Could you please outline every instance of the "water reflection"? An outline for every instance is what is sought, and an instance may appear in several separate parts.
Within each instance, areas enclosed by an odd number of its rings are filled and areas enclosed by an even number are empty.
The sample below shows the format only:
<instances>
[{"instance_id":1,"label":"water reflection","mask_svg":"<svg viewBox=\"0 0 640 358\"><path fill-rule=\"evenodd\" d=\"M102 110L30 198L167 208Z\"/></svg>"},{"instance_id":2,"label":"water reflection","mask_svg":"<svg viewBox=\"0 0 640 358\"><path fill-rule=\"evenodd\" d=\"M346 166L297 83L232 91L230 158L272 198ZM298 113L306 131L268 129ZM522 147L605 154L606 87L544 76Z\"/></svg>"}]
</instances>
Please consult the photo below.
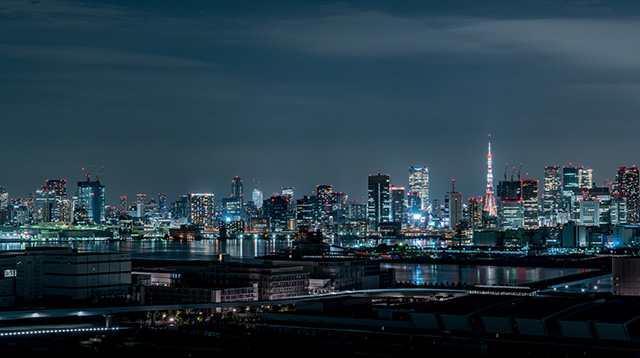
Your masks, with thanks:
<instances>
[{"instance_id":1,"label":"water reflection","mask_svg":"<svg viewBox=\"0 0 640 358\"><path fill-rule=\"evenodd\" d=\"M390 268L395 269L396 281L420 284L431 284L444 283L455 284L459 283L463 284L506 285L516 285L591 271L593 269L577 268L519 267L479 265L429 264L414 264L382 263L382 268Z\"/></svg>"}]
</instances>

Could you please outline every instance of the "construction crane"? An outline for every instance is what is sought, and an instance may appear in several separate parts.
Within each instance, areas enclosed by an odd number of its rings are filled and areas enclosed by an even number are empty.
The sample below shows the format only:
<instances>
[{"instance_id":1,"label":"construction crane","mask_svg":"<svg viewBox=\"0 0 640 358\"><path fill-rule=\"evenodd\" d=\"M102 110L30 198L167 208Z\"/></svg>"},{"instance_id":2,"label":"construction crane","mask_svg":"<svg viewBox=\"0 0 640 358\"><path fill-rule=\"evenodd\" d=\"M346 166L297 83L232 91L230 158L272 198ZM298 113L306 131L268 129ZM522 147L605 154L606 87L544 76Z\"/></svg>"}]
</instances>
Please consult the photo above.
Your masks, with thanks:
<instances>
[{"instance_id":1,"label":"construction crane","mask_svg":"<svg viewBox=\"0 0 640 358\"><path fill-rule=\"evenodd\" d=\"M522 180L521 179L520 175L521 171L522 163L520 163L520 166L518 172L518 181Z\"/></svg>"},{"instance_id":2,"label":"construction crane","mask_svg":"<svg viewBox=\"0 0 640 358\"><path fill-rule=\"evenodd\" d=\"M508 163L506 163L505 166L504 175L503 173L504 177L504 180L506 183L507 179L507 173L506 175L508 168Z\"/></svg>"},{"instance_id":3,"label":"construction crane","mask_svg":"<svg viewBox=\"0 0 640 358\"><path fill-rule=\"evenodd\" d=\"M96 181L99 181L99 178L103 171L104 167L101 167L101 168L97 175L96 176Z\"/></svg>"}]
</instances>

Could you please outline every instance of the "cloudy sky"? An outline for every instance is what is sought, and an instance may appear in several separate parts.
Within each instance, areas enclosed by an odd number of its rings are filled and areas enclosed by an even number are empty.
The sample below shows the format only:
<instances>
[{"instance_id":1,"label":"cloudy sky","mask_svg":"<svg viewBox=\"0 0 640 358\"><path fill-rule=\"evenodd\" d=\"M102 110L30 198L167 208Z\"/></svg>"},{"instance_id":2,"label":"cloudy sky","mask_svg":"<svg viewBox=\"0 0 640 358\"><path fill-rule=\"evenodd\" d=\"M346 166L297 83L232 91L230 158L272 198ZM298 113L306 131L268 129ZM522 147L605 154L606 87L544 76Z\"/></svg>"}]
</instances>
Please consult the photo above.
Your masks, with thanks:
<instances>
[{"instance_id":1,"label":"cloudy sky","mask_svg":"<svg viewBox=\"0 0 640 358\"><path fill-rule=\"evenodd\" d=\"M73 193L76 182L83 179L82 167L104 167L100 179L107 187L107 204L116 204L120 195L167 193L169 202L188 192L214 192L218 198L229 196L231 179L239 174L248 193L257 180L267 196L283 187L295 187L295 197L311 194L317 184L330 184L359 202L366 196L367 175L380 171L391 176L392 185L407 186L409 166L429 166L432 198L442 199L453 178L464 197L478 197L485 191L487 137L491 134L496 182L522 164L522 176L541 180L544 165L573 165L593 168L597 185L614 178L617 167L637 165L640 106L640 6L626 1L493 1L489 0L324 2L318 1L111 1L3 0L0 4L0 139L5 160L0 180L12 197L24 197L49 179L68 179Z\"/></svg>"}]
</instances>

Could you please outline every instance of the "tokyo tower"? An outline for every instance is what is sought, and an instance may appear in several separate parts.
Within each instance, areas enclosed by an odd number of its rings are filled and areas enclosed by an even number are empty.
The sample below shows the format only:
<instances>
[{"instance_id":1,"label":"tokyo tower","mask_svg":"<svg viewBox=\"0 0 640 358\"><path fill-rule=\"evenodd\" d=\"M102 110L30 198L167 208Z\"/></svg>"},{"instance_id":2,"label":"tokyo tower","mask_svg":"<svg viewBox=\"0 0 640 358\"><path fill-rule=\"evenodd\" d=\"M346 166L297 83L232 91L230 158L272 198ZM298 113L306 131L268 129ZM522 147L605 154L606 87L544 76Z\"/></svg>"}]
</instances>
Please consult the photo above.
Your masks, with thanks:
<instances>
[{"instance_id":1,"label":"tokyo tower","mask_svg":"<svg viewBox=\"0 0 640 358\"><path fill-rule=\"evenodd\" d=\"M487 163L488 168L487 177L487 184L486 195L484 201L484 206L483 211L487 212L489 216L495 217L497 214L496 200L494 194L493 176L492 167L492 159L490 137L490 133L489 136L488 148Z\"/></svg>"}]
</instances>

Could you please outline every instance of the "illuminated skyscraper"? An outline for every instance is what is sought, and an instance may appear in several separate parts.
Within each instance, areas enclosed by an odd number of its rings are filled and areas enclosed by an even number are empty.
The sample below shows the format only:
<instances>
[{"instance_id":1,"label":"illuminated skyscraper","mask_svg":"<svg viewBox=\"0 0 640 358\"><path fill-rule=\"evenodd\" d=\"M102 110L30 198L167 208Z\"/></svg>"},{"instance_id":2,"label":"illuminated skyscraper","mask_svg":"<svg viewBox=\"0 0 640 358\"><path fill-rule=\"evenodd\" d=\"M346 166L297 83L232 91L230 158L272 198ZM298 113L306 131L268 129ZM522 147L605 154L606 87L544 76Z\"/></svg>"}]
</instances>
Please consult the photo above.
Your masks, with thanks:
<instances>
[{"instance_id":1,"label":"illuminated skyscraper","mask_svg":"<svg viewBox=\"0 0 640 358\"><path fill-rule=\"evenodd\" d=\"M316 201L317 199L316 207L317 213L316 215L318 222L321 226L325 226L327 224L333 208L333 185L317 185L316 192Z\"/></svg>"},{"instance_id":2,"label":"illuminated skyscraper","mask_svg":"<svg viewBox=\"0 0 640 358\"><path fill-rule=\"evenodd\" d=\"M391 203L391 213L392 217L391 220L394 222L406 223L405 216L406 205L405 202L405 187L390 187Z\"/></svg>"},{"instance_id":3,"label":"illuminated skyscraper","mask_svg":"<svg viewBox=\"0 0 640 358\"><path fill-rule=\"evenodd\" d=\"M426 211L428 207L429 203L429 174L427 166L423 167L417 167L413 166L409 168L409 193L417 193L421 200L421 210Z\"/></svg>"},{"instance_id":4,"label":"illuminated skyscraper","mask_svg":"<svg viewBox=\"0 0 640 358\"><path fill-rule=\"evenodd\" d=\"M639 202L639 194L640 190L639 185L639 171L637 167L634 166L630 168L623 167L619 168L616 176L616 180L614 184L614 190L613 197L620 199L626 199L626 222L629 224L636 224L640 223Z\"/></svg>"},{"instance_id":5,"label":"illuminated skyscraper","mask_svg":"<svg viewBox=\"0 0 640 358\"><path fill-rule=\"evenodd\" d=\"M390 222L391 218L390 182L390 179L389 175L381 175L379 171L377 175L369 175L368 180L368 190L367 213L371 229L378 230L380 223Z\"/></svg>"},{"instance_id":6,"label":"illuminated skyscraper","mask_svg":"<svg viewBox=\"0 0 640 358\"><path fill-rule=\"evenodd\" d=\"M158 196L158 205L157 205L160 215L164 217L168 212L168 210L166 198L166 193L159 193Z\"/></svg>"},{"instance_id":7,"label":"illuminated skyscraper","mask_svg":"<svg viewBox=\"0 0 640 358\"><path fill-rule=\"evenodd\" d=\"M258 185L255 185L252 192L252 200L257 209L261 209L263 204L264 196Z\"/></svg>"},{"instance_id":8,"label":"illuminated skyscraper","mask_svg":"<svg viewBox=\"0 0 640 358\"><path fill-rule=\"evenodd\" d=\"M88 176L87 180L78 182L77 197L77 202L75 206L76 210L86 210L86 218L88 222L95 224L102 224L105 220L105 187L98 180L90 181Z\"/></svg>"},{"instance_id":9,"label":"illuminated skyscraper","mask_svg":"<svg viewBox=\"0 0 640 358\"><path fill-rule=\"evenodd\" d=\"M214 194L206 193L191 193L189 196L189 220L190 224L203 227L205 229L212 229L214 226L214 215L215 211L214 200Z\"/></svg>"},{"instance_id":10,"label":"illuminated skyscraper","mask_svg":"<svg viewBox=\"0 0 640 358\"><path fill-rule=\"evenodd\" d=\"M240 176L236 176L232 181L231 188L231 198L234 198L241 203L243 202L244 198L243 188L243 184L241 178L238 177Z\"/></svg>"},{"instance_id":11,"label":"illuminated skyscraper","mask_svg":"<svg viewBox=\"0 0 640 358\"><path fill-rule=\"evenodd\" d=\"M4 186L0 186L0 210L3 210L7 208L9 204L9 195Z\"/></svg>"},{"instance_id":12,"label":"illuminated skyscraper","mask_svg":"<svg viewBox=\"0 0 640 358\"><path fill-rule=\"evenodd\" d=\"M557 216L561 200L562 183L560 175L560 166L545 166L544 172L543 183L542 208L542 215L547 225L552 225L558 222Z\"/></svg>"},{"instance_id":13,"label":"illuminated skyscraper","mask_svg":"<svg viewBox=\"0 0 640 358\"><path fill-rule=\"evenodd\" d=\"M127 214L129 208L128 207L128 200L127 196L123 195L120 198L120 213L123 214Z\"/></svg>"},{"instance_id":14,"label":"illuminated skyscraper","mask_svg":"<svg viewBox=\"0 0 640 358\"><path fill-rule=\"evenodd\" d=\"M494 194L492 163L491 145L490 140L490 134L489 136L488 148L487 163L487 185L483 211L487 212L487 216L494 217L498 215L497 211L496 200Z\"/></svg>"},{"instance_id":15,"label":"illuminated skyscraper","mask_svg":"<svg viewBox=\"0 0 640 358\"><path fill-rule=\"evenodd\" d=\"M539 227L539 211L538 188L538 181L533 179L523 179L521 182L521 194L524 213L524 227Z\"/></svg>"},{"instance_id":16,"label":"illuminated skyscraper","mask_svg":"<svg viewBox=\"0 0 640 358\"><path fill-rule=\"evenodd\" d=\"M468 213L469 227L473 229L477 229L482 227L482 211L480 208L480 203L481 201L477 198L469 198L468 203Z\"/></svg>"}]
</instances>

